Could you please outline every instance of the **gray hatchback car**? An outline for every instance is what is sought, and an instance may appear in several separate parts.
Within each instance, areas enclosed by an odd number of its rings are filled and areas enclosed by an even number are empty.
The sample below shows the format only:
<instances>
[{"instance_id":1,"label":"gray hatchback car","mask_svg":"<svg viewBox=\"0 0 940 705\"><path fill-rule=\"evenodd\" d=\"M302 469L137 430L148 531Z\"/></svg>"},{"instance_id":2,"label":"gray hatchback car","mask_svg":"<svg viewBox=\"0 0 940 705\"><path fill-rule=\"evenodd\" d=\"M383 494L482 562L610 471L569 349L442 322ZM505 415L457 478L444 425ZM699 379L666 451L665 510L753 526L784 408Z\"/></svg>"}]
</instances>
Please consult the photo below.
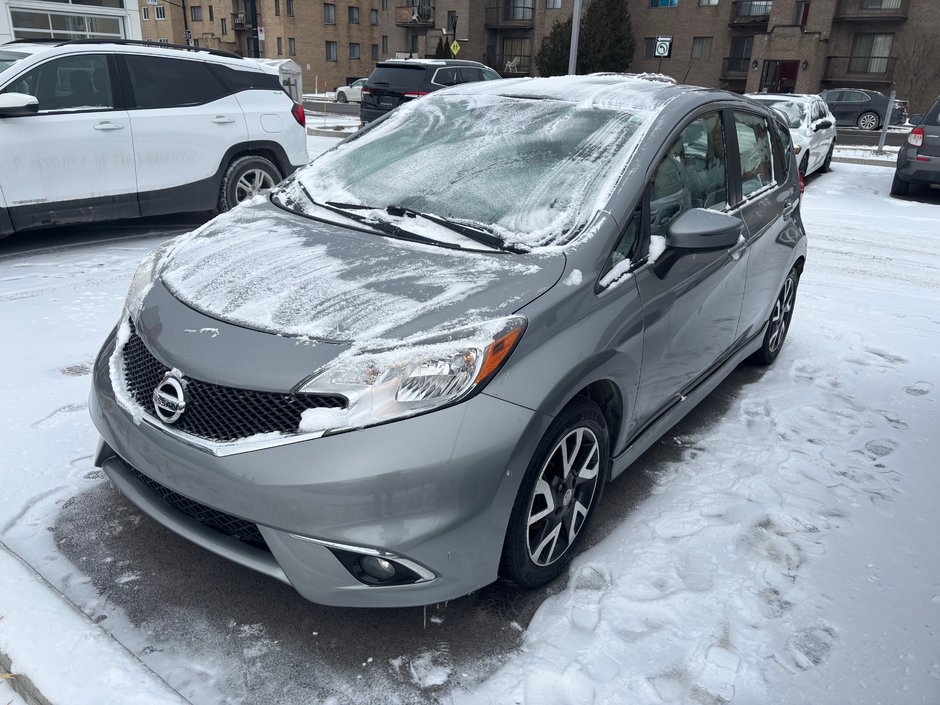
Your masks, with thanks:
<instances>
[{"instance_id":1,"label":"gray hatchback car","mask_svg":"<svg viewBox=\"0 0 940 705\"><path fill-rule=\"evenodd\" d=\"M890 191L895 196L908 194L911 187L920 184L929 185L940 184L940 96L925 114L912 116L911 121L915 126L900 149L896 164L896 170Z\"/></svg>"},{"instance_id":2,"label":"gray hatchback car","mask_svg":"<svg viewBox=\"0 0 940 705\"><path fill-rule=\"evenodd\" d=\"M102 437L94 460L126 495L152 517L201 546L289 584L311 601L333 605L385 607L428 604L464 595L501 577L521 587L539 587L560 574L575 554L607 482L617 476L747 358L771 364L784 343L806 254L798 171L785 131L768 108L732 93L676 85L654 77L597 75L485 82L450 88L401 107L321 156L273 190L158 248L136 272L122 316L97 358L89 412Z\"/></svg>"}]
</instances>

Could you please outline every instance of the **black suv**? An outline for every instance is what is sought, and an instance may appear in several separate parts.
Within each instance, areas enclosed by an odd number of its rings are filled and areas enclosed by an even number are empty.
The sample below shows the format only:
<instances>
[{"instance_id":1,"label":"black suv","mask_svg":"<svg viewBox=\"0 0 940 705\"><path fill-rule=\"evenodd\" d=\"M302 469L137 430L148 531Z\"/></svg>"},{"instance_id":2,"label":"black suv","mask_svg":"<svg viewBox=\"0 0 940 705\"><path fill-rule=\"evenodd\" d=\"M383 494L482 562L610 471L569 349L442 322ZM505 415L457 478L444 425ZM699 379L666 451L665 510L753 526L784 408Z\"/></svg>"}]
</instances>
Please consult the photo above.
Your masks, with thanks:
<instances>
[{"instance_id":1,"label":"black suv","mask_svg":"<svg viewBox=\"0 0 940 705\"><path fill-rule=\"evenodd\" d=\"M462 60L428 59L402 59L385 61L377 64L362 89L360 109L360 117L363 123L375 120L401 104L440 89L459 84L487 80L493 80L502 78L496 71L478 62Z\"/></svg>"},{"instance_id":2,"label":"black suv","mask_svg":"<svg viewBox=\"0 0 940 705\"><path fill-rule=\"evenodd\" d=\"M889 98L882 93L873 90L850 88L826 89L819 94L828 105L839 126L855 126L864 130L876 130L882 126ZM907 118L904 102L896 99L889 124L903 124Z\"/></svg>"}]
</instances>

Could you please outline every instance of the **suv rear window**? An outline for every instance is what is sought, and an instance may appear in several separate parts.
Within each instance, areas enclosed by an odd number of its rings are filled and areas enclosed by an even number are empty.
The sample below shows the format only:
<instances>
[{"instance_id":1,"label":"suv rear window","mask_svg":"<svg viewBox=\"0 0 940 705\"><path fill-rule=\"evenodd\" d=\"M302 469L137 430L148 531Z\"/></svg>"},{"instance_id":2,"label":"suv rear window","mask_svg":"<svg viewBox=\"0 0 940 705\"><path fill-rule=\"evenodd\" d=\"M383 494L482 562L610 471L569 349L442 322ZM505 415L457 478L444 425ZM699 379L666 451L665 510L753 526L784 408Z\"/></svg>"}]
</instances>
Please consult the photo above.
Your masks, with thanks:
<instances>
[{"instance_id":1,"label":"suv rear window","mask_svg":"<svg viewBox=\"0 0 940 705\"><path fill-rule=\"evenodd\" d=\"M418 89L423 84L427 71L424 66L407 67L403 66L377 66L369 77L369 83L376 84L386 84L392 87L408 89Z\"/></svg>"},{"instance_id":2,"label":"suv rear window","mask_svg":"<svg viewBox=\"0 0 940 705\"><path fill-rule=\"evenodd\" d=\"M277 75L269 74L257 71L241 70L219 64L208 64L213 73L221 79L231 93L235 93L247 90L283 90Z\"/></svg>"}]
</instances>

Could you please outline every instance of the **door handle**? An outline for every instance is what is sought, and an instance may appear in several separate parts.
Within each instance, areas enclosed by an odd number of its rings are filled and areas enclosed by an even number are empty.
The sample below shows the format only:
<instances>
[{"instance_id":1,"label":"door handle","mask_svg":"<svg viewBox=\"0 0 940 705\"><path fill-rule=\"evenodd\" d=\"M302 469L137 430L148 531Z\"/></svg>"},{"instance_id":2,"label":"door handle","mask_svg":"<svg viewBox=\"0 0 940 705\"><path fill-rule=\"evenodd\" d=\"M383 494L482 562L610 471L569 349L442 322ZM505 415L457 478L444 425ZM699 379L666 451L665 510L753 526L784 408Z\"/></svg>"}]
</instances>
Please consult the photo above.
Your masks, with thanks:
<instances>
[{"instance_id":1,"label":"door handle","mask_svg":"<svg viewBox=\"0 0 940 705\"><path fill-rule=\"evenodd\" d=\"M212 122L216 124L227 124L234 123L235 119L223 115L219 115L212 119Z\"/></svg>"},{"instance_id":2,"label":"door handle","mask_svg":"<svg viewBox=\"0 0 940 705\"><path fill-rule=\"evenodd\" d=\"M124 128L123 124L106 121L102 121L94 125L94 130L104 131L108 131L119 130Z\"/></svg>"},{"instance_id":3,"label":"door handle","mask_svg":"<svg viewBox=\"0 0 940 705\"><path fill-rule=\"evenodd\" d=\"M784 214L788 215L792 213L795 209L797 205L798 201L795 199L790 201L785 202L783 209Z\"/></svg>"}]
</instances>

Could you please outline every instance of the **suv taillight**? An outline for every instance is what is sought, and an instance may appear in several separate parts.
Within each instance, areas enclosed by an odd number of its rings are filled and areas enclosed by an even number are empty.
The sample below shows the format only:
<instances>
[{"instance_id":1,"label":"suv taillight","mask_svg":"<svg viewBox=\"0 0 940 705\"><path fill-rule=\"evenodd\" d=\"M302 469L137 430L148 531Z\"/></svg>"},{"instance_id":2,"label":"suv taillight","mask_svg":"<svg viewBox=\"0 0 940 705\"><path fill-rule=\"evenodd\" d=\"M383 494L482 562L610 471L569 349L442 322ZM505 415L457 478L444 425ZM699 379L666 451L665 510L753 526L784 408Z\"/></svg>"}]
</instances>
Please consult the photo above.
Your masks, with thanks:
<instances>
[{"instance_id":1,"label":"suv taillight","mask_svg":"<svg viewBox=\"0 0 940 705\"><path fill-rule=\"evenodd\" d=\"M412 99L424 96L429 93L425 91L410 91L408 92L404 92L403 97Z\"/></svg>"},{"instance_id":2,"label":"suv taillight","mask_svg":"<svg viewBox=\"0 0 940 705\"><path fill-rule=\"evenodd\" d=\"M925 134L923 128L917 127L912 130L907 139L908 143L913 146L918 147L922 146L924 142L924 136Z\"/></svg>"},{"instance_id":3,"label":"suv taillight","mask_svg":"<svg viewBox=\"0 0 940 705\"><path fill-rule=\"evenodd\" d=\"M305 127L306 119L304 110L302 105L298 103L294 103L291 113L297 122L301 127Z\"/></svg>"}]
</instances>

